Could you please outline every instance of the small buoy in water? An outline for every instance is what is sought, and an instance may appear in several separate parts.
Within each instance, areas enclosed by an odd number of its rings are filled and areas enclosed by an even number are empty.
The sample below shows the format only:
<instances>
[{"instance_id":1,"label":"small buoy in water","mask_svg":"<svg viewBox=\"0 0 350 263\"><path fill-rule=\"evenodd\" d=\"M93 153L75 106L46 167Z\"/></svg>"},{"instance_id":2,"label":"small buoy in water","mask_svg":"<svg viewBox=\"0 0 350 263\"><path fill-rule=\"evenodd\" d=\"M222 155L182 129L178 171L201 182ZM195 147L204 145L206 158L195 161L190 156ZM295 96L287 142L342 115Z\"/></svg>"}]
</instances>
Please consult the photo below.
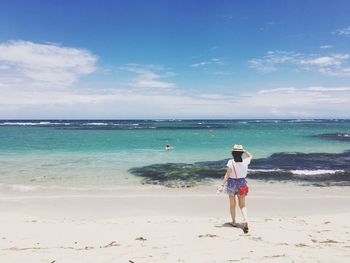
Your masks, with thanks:
<instances>
[{"instance_id":1,"label":"small buoy in water","mask_svg":"<svg viewBox=\"0 0 350 263\"><path fill-rule=\"evenodd\" d=\"M170 144L166 144L165 148L166 150L170 150L171 148Z\"/></svg>"}]
</instances>

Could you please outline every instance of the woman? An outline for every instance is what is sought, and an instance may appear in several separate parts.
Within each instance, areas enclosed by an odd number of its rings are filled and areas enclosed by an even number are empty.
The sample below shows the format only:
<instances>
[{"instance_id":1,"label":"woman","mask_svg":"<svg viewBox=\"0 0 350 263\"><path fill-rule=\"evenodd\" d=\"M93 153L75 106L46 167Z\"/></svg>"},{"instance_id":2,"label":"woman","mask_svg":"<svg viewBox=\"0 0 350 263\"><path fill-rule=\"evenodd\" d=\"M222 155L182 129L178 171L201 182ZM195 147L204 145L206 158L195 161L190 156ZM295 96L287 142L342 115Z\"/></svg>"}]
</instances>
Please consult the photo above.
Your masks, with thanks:
<instances>
[{"instance_id":1,"label":"woman","mask_svg":"<svg viewBox=\"0 0 350 263\"><path fill-rule=\"evenodd\" d=\"M245 205L245 197L246 193L239 194L239 187L246 186L246 179L248 168L249 163L253 157L248 151L244 150L243 145L235 145L231 152L234 159L230 159L227 164L227 171L225 175L223 183L220 187L229 195L230 207L230 212L232 220L232 226L236 226L235 215L236 200L235 197L237 195L240 208L243 216L244 221L243 230L245 234L249 232L248 226L247 209ZM246 154L246 158L242 159L242 154Z\"/></svg>"}]
</instances>

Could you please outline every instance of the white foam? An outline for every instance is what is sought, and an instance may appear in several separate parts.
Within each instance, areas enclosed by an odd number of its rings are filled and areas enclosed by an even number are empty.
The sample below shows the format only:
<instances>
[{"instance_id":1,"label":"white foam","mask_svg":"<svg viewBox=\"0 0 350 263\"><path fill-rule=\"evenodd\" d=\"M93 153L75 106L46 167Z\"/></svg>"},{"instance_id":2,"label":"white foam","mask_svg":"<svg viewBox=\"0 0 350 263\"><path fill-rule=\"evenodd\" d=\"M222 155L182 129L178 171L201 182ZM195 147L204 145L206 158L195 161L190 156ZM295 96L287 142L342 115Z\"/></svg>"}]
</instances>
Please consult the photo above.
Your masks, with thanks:
<instances>
[{"instance_id":1,"label":"white foam","mask_svg":"<svg viewBox=\"0 0 350 263\"><path fill-rule=\"evenodd\" d=\"M344 172L344 170L291 170L292 173L298 175L310 175L327 174L334 174L338 172Z\"/></svg>"},{"instance_id":2,"label":"white foam","mask_svg":"<svg viewBox=\"0 0 350 263\"><path fill-rule=\"evenodd\" d=\"M9 186L11 190L22 192L29 192L33 191L38 190L38 187L37 186L25 185L11 185Z\"/></svg>"},{"instance_id":3,"label":"white foam","mask_svg":"<svg viewBox=\"0 0 350 263\"><path fill-rule=\"evenodd\" d=\"M287 172L291 172L292 174L299 175L310 175L327 174L334 174L338 172L344 172L344 170L324 170L320 169L316 170L292 170L274 169L249 169L249 171L254 172L283 172L283 171Z\"/></svg>"},{"instance_id":4,"label":"white foam","mask_svg":"<svg viewBox=\"0 0 350 263\"><path fill-rule=\"evenodd\" d=\"M23 125L21 126L30 125L40 125L39 123L25 122L5 122L0 125Z\"/></svg>"},{"instance_id":5,"label":"white foam","mask_svg":"<svg viewBox=\"0 0 350 263\"><path fill-rule=\"evenodd\" d=\"M284 170L278 169L248 169L248 171L255 172L279 172Z\"/></svg>"},{"instance_id":6,"label":"white foam","mask_svg":"<svg viewBox=\"0 0 350 263\"><path fill-rule=\"evenodd\" d=\"M92 122L90 123L86 123L82 125L90 125L103 126L108 125L108 123L96 122Z\"/></svg>"},{"instance_id":7,"label":"white foam","mask_svg":"<svg viewBox=\"0 0 350 263\"><path fill-rule=\"evenodd\" d=\"M296 119L292 120L287 121L293 123L302 122L320 122L323 120L311 119Z\"/></svg>"},{"instance_id":8,"label":"white foam","mask_svg":"<svg viewBox=\"0 0 350 263\"><path fill-rule=\"evenodd\" d=\"M50 122L44 121L40 121L42 122L6 122L0 123L0 125L5 126L32 126L49 125L70 125L71 123Z\"/></svg>"}]
</instances>

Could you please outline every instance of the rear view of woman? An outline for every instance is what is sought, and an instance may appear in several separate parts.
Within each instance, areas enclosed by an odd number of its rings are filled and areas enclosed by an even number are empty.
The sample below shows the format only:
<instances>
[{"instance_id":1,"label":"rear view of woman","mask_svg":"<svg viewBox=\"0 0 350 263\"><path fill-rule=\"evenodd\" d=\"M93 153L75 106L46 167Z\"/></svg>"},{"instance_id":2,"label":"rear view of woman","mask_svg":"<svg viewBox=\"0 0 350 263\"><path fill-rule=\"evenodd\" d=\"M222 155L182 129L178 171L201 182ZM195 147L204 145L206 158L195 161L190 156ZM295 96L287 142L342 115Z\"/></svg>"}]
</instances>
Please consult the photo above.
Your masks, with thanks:
<instances>
[{"instance_id":1,"label":"rear view of woman","mask_svg":"<svg viewBox=\"0 0 350 263\"><path fill-rule=\"evenodd\" d=\"M230 212L232 220L232 226L236 226L235 213L236 202L235 195L238 199L239 206L243 215L244 223L243 229L244 233L248 233L248 220L247 209L245 203L245 196L247 195L248 191L247 183L245 178L247 177L248 167L253 157L249 152L244 149L242 145L234 145L232 152L233 159L230 159L227 164L227 169L222 186L222 189L229 195L230 207ZM243 153L247 157L242 159Z\"/></svg>"}]
</instances>

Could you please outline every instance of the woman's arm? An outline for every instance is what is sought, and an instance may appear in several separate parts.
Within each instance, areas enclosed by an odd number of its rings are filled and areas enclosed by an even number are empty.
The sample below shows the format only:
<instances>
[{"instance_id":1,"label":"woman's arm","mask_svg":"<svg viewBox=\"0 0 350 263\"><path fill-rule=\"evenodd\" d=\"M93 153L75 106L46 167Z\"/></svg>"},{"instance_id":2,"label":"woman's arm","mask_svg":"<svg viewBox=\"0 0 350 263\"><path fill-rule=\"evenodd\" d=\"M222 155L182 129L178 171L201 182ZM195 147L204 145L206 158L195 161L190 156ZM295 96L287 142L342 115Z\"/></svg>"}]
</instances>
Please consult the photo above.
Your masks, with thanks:
<instances>
[{"instance_id":1,"label":"woman's arm","mask_svg":"<svg viewBox=\"0 0 350 263\"><path fill-rule=\"evenodd\" d=\"M226 173L224 177L224 180L222 186L224 186L224 185L227 181L229 176L230 176L232 169L228 167L227 166L227 170Z\"/></svg>"},{"instance_id":2,"label":"woman's arm","mask_svg":"<svg viewBox=\"0 0 350 263\"><path fill-rule=\"evenodd\" d=\"M244 153L247 157L252 159L253 157L253 155L246 150L244 150Z\"/></svg>"}]
</instances>

